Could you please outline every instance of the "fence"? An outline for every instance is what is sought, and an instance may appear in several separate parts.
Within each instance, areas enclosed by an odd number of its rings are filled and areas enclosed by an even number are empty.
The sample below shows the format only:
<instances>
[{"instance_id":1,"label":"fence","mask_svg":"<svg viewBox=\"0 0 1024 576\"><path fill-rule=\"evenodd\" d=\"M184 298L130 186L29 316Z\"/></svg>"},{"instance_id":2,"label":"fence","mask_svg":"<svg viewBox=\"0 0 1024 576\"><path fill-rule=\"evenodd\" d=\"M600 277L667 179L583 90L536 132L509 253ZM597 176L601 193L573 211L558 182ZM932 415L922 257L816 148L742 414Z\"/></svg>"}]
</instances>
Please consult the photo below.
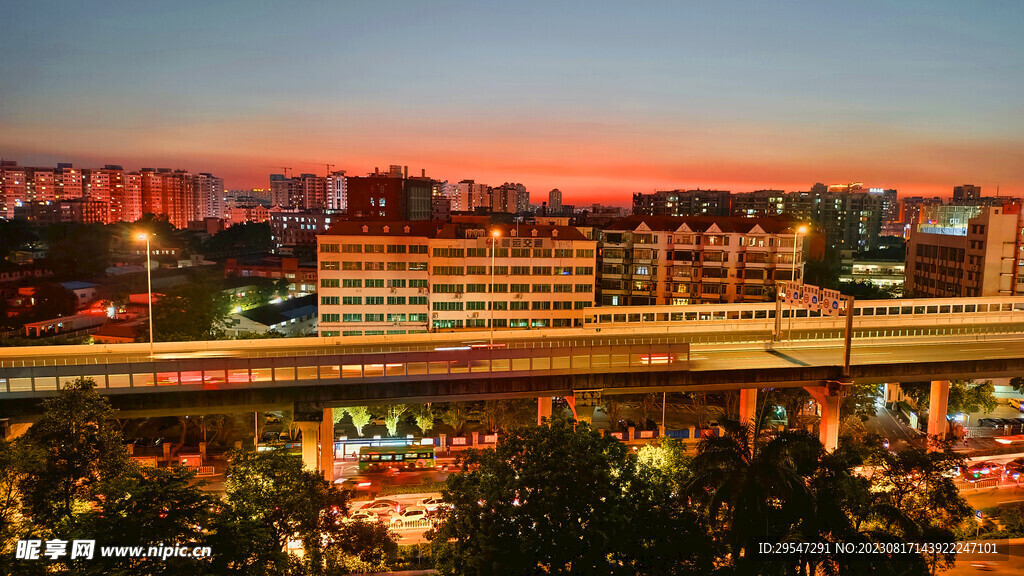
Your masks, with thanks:
<instances>
[{"instance_id":1,"label":"fence","mask_svg":"<svg viewBox=\"0 0 1024 576\"><path fill-rule=\"evenodd\" d=\"M959 480L954 482L958 490L977 490L991 488L1016 487L1020 487L1020 479L1015 480L1011 478L1001 477L995 478L978 480L973 482L964 480Z\"/></svg>"}]
</instances>

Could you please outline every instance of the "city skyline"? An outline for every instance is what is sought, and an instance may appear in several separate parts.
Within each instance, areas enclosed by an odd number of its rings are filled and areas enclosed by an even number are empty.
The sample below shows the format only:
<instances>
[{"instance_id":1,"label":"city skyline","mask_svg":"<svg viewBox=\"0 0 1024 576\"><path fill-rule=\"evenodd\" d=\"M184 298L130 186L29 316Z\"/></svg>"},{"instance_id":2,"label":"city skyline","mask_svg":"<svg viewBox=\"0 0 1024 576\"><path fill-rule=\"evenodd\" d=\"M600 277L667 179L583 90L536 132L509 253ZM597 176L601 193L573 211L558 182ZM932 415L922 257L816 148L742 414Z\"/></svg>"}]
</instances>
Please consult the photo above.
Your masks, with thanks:
<instances>
[{"instance_id":1,"label":"city skyline","mask_svg":"<svg viewBox=\"0 0 1024 576\"><path fill-rule=\"evenodd\" d=\"M642 13L612 6L599 12L559 5L532 10L450 3L401 10L393 6L317 6L314 20L268 4L226 4L168 12L116 3L86 8L67 3L58 10L14 6L0 40L6 59L0 63L0 156L31 166L67 161L80 165L171 166L219 174L228 189L265 188L268 174L290 165L293 173L322 172L329 161L357 176L396 162L439 179L522 183L538 197L557 187L568 204L628 204L631 193L680 188L801 190L815 183L862 181L873 187L897 188L901 195L948 196L952 186L972 181L990 194L1019 195L1024 189L1024 164L1020 163L1022 111L1011 95L1019 93L1024 50L1010 40L1023 8L1009 2L980 11L947 3L869 4L832 8L803 3L768 9L723 3L694 14L672 4Z\"/></svg>"}]
</instances>

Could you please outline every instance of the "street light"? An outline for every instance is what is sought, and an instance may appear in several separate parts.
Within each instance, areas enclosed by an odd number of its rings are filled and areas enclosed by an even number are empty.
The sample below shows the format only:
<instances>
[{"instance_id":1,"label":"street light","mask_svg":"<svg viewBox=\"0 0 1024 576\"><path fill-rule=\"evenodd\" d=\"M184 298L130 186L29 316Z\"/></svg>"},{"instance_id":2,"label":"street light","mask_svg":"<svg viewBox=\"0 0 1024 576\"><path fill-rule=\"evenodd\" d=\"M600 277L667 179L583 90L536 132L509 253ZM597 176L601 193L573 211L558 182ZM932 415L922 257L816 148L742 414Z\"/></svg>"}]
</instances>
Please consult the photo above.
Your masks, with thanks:
<instances>
[{"instance_id":1,"label":"street light","mask_svg":"<svg viewBox=\"0 0 1024 576\"><path fill-rule=\"evenodd\" d=\"M808 232L808 227L805 225L801 225L796 229L794 234L793 251L791 266L791 283L796 284L796 263L797 243L800 238ZM789 339L792 340L792 331L794 311L791 303L790 308ZM801 286L803 283L803 273L801 267Z\"/></svg>"},{"instance_id":2,"label":"street light","mask_svg":"<svg viewBox=\"0 0 1024 576\"><path fill-rule=\"evenodd\" d=\"M491 234L491 247L490 294L491 294L489 303L490 311L490 348L493 349L494 343L494 286L495 264L495 257L497 241L500 236L500 230L494 230Z\"/></svg>"},{"instance_id":3,"label":"street light","mask_svg":"<svg viewBox=\"0 0 1024 576\"><path fill-rule=\"evenodd\" d=\"M146 261L147 281L148 303L149 327L150 357L153 357L153 344L154 340L153 331L153 316L152 305L153 301L151 275L151 267L150 256L151 252L150 245L150 235L145 233L139 233L136 238L146 242Z\"/></svg>"}]
</instances>

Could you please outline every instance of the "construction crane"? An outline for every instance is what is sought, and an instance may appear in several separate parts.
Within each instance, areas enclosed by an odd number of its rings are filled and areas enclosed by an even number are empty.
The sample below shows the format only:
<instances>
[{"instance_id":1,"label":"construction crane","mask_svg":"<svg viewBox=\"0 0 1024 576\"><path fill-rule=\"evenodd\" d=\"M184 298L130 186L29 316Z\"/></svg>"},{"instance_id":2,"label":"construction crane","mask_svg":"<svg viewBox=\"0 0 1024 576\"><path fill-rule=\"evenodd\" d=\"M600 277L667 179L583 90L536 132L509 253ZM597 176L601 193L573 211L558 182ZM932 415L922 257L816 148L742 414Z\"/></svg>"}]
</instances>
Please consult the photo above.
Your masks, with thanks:
<instances>
[{"instance_id":1,"label":"construction crane","mask_svg":"<svg viewBox=\"0 0 1024 576\"><path fill-rule=\"evenodd\" d=\"M304 165L315 166L326 166L327 170L327 176L331 175L332 169L337 165L329 163L303 163Z\"/></svg>"},{"instance_id":2,"label":"construction crane","mask_svg":"<svg viewBox=\"0 0 1024 576\"><path fill-rule=\"evenodd\" d=\"M274 166L264 165L261 167L274 168L282 170L283 175L287 178L288 176L288 171L292 170L292 168L290 167Z\"/></svg>"}]
</instances>

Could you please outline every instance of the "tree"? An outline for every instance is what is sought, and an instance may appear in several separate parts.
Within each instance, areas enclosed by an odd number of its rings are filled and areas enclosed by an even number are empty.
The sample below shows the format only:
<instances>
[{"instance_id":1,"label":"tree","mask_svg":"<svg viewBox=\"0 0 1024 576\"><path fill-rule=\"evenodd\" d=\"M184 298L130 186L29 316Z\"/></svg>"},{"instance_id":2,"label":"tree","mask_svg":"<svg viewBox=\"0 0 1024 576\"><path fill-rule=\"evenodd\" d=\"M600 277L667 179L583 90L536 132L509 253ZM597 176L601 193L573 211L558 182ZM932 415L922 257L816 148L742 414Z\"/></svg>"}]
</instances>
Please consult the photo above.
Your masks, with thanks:
<instances>
[{"instance_id":1,"label":"tree","mask_svg":"<svg viewBox=\"0 0 1024 576\"><path fill-rule=\"evenodd\" d=\"M608 417L609 423L613 430L618 429L618 424L621 417L623 403L613 397L609 396L603 395L601 399L602 403L602 409Z\"/></svg>"},{"instance_id":2,"label":"tree","mask_svg":"<svg viewBox=\"0 0 1024 576\"><path fill-rule=\"evenodd\" d=\"M434 415L430 402L423 404L414 404L409 406L409 412L414 420L414 424L420 428L422 434L425 436L431 428L433 428Z\"/></svg>"},{"instance_id":3,"label":"tree","mask_svg":"<svg viewBox=\"0 0 1024 576\"><path fill-rule=\"evenodd\" d=\"M530 400L511 399L485 401L482 406L481 414L485 425L489 431L504 431L519 426L528 425L534 422L535 415L534 410L534 402Z\"/></svg>"},{"instance_id":4,"label":"tree","mask_svg":"<svg viewBox=\"0 0 1024 576\"><path fill-rule=\"evenodd\" d=\"M78 300L74 293L57 283L44 283L37 286L33 296L35 303L30 314L31 320L45 320L75 314L78 309Z\"/></svg>"},{"instance_id":5,"label":"tree","mask_svg":"<svg viewBox=\"0 0 1024 576\"><path fill-rule=\"evenodd\" d=\"M210 508L215 499L200 491L199 485L193 483L195 472L187 467L156 468L132 466L119 476L104 478L98 491L103 495L101 511L87 513L79 522L84 532L98 535L97 545L122 545L135 542L168 545L206 546L205 542L197 541L202 535L201 528L210 526L211 519ZM208 563L209 559L171 558L158 562L148 559L111 557L82 561L80 566L75 567L77 573L112 574L120 573L144 576L202 572L199 567Z\"/></svg>"},{"instance_id":6,"label":"tree","mask_svg":"<svg viewBox=\"0 0 1024 576\"><path fill-rule=\"evenodd\" d=\"M358 435L362 436L364 427L369 423L372 417L368 407L364 406L356 406L352 407L347 407L343 408L344 413L349 414Z\"/></svg>"},{"instance_id":7,"label":"tree","mask_svg":"<svg viewBox=\"0 0 1024 576\"><path fill-rule=\"evenodd\" d=\"M22 496L19 489L26 479L29 467L25 464L41 459L41 455L31 453L31 447L23 442L13 442L0 439L0 573L10 573L11 571L7 564L14 555L14 547L18 534L24 530L26 522L21 513Z\"/></svg>"},{"instance_id":8,"label":"tree","mask_svg":"<svg viewBox=\"0 0 1024 576\"><path fill-rule=\"evenodd\" d=\"M65 384L57 396L43 401L43 414L25 435L25 442L39 450L41 458L32 463L28 473L19 486L26 499L34 521L52 527L70 519L79 507L92 499L101 480L119 475L126 469L128 460L119 431L112 421L115 412L107 399L96 393L93 379L81 377Z\"/></svg>"},{"instance_id":9,"label":"tree","mask_svg":"<svg viewBox=\"0 0 1024 576\"><path fill-rule=\"evenodd\" d=\"M270 226L266 223L244 223L234 225L219 232L209 239L202 247L204 251L213 253L220 252L270 252L274 248Z\"/></svg>"},{"instance_id":10,"label":"tree","mask_svg":"<svg viewBox=\"0 0 1024 576\"><path fill-rule=\"evenodd\" d=\"M840 407L840 413L842 417L852 416L856 416L863 420L876 415L877 398L882 392L880 384L869 384L855 383L846 388L846 393L843 397Z\"/></svg>"},{"instance_id":11,"label":"tree","mask_svg":"<svg viewBox=\"0 0 1024 576\"><path fill-rule=\"evenodd\" d=\"M1024 377L1019 376L1010 378L1009 384L1013 387L1016 392L1024 394Z\"/></svg>"},{"instance_id":12,"label":"tree","mask_svg":"<svg viewBox=\"0 0 1024 576\"><path fill-rule=\"evenodd\" d=\"M458 436L462 434L467 423L471 416L469 408L467 404L462 402L451 402L446 405L446 409L441 416L441 421L450 426L454 429L454 434Z\"/></svg>"},{"instance_id":13,"label":"tree","mask_svg":"<svg viewBox=\"0 0 1024 576\"><path fill-rule=\"evenodd\" d=\"M725 420L722 424L727 433L721 437L702 438L693 461L694 477L688 488L688 494L710 520L722 521L720 543L729 550L738 573L756 573L758 542L778 542L791 540L813 499L807 483L823 451L820 441L803 431L788 431L770 440L762 439L764 413L759 412L753 423L742 425L733 420Z\"/></svg>"},{"instance_id":14,"label":"tree","mask_svg":"<svg viewBox=\"0 0 1024 576\"><path fill-rule=\"evenodd\" d=\"M36 239L36 235L31 224L25 220L17 219L5 220L0 220L0 261L5 260L11 252Z\"/></svg>"},{"instance_id":15,"label":"tree","mask_svg":"<svg viewBox=\"0 0 1024 576\"><path fill-rule=\"evenodd\" d=\"M951 380L947 405L947 415L983 411L987 413L993 411L997 405L997 401L994 395L994 387L991 381L987 380L979 383L972 380ZM916 383L901 383L900 388L914 399L917 407L924 409L929 406L931 386L930 382Z\"/></svg>"},{"instance_id":16,"label":"tree","mask_svg":"<svg viewBox=\"0 0 1024 576\"><path fill-rule=\"evenodd\" d=\"M442 495L452 508L441 511L439 524L427 535L434 545L437 571L443 575L610 574L693 574L710 572L711 567L706 549L706 531L688 509L672 505L669 491L656 481L657 469L637 466L637 461L620 442L600 435L584 423L576 423L557 414L540 427L517 428L501 436L495 450L469 451L465 459L469 472L449 476ZM644 530L636 530L635 523L642 518Z\"/></svg>"},{"instance_id":17,"label":"tree","mask_svg":"<svg viewBox=\"0 0 1024 576\"><path fill-rule=\"evenodd\" d=\"M47 266L52 270L58 278L80 278L101 275L110 264L110 250L113 229L100 224L63 223L50 226L46 232L46 238L49 248L45 261Z\"/></svg>"},{"instance_id":18,"label":"tree","mask_svg":"<svg viewBox=\"0 0 1024 576\"><path fill-rule=\"evenodd\" d=\"M295 569L297 561L285 551L289 540L300 540L303 546L302 573L323 574L326 564L338 561L336 551L352 550L343 518L347 513L347 500L345 494L314 471L304 470L300 460L283 451L255 452L236 451L231 454L225 486L225 499L214 521L215 536L211 538L211 546L220 552L213 558L213 567L216 574L285 574Z\"/></svg>"},{"instance_id":19,"label":"tree","mask_svg":"<svg viewBox=\"0 0 1024 576\"><path fill-rule=\"evenodd\" d=\"M384 415L385 425L390 436L396 436L398 423L400 422L408 407L406 404L394 404L386 406L385 417Z\"/></svg>"},{"instance_id":20,"label":"tree","mask_svg":"<svg viewBox=\"0 0 1024 576\"><path fill-rule=\"evenodd\" d=\"M223 323L230 310L230 297L222 292L203 275L196 275L191 282L181 287L168 291L165 295L155 298L153 306L153 324L156 341L192 341L216 339L223 335Z\"/></svg>"},{"instance_id":21,"label":"tree","mask_svg":"<svg viewBox=\"0 0 1024 576\"><path fill-rule=\"evenodd\" d=\"M947 446L941 451L930 451L913 447L893 453L886 450L875 450L869 455L868 462L874 466L873 489L888 513L876 521L888 531L906 540L921 542L955 541L957 528L971 516L972 510L955 485L951 472L963 466L965 461ZM956 554L937 554L924 557L932 571L950 567Z\"/></svg>"},{"instance_id":22,"label":"tree","mask_svg":"<svg viewBox=\"0 0 1024 576\"><path fill-rule=\"evenodd\" d=\"M661 399L657 394L651 393L640 395L637 401L637 409L640 421L637 424L639 428L646 429L651 415L653 415L660 405Z\"/></svg>"}]
</instances>

